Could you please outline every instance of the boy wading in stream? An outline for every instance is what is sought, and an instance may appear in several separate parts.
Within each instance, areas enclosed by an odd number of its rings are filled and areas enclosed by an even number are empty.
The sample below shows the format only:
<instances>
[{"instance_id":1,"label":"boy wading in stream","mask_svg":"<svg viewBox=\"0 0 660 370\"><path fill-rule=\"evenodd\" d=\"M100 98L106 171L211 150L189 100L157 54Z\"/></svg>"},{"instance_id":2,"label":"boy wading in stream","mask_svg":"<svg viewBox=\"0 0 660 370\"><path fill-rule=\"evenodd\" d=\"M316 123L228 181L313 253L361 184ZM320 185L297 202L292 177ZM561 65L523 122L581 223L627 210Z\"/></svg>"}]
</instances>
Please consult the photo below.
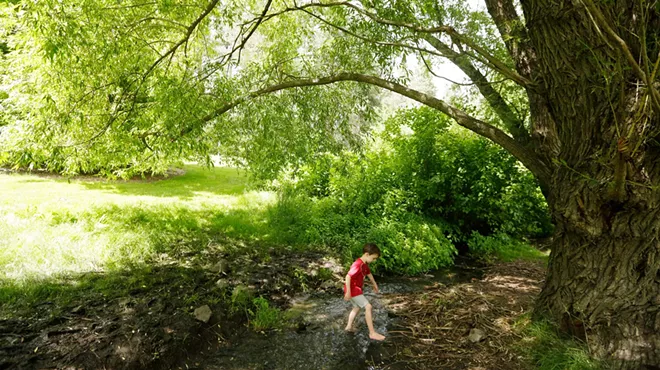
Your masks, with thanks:
<instances>
[{"instance_id":1,"label":"boy wading in stream","mask_svg":"<svg viewBox=\"0 0 660 370\"><path fill-rule=\"evenodd\" d=\"M368 243L363 246L363 255L353 263L345 279L344 292L344 300L352 302L353 307L348 318L348 322L345 331L353 331L353 322L361 308L365 308L365 318L369 331L369 337L374 340L384 340L385 336L375 331L373 326L372 311L372 306L363 294L362 289L365 275L371 281L375 293L379 293L378 287L368 266L372 262L379 258L381 253L379 249L375 244Z\"/></svg>"}]
</instances>

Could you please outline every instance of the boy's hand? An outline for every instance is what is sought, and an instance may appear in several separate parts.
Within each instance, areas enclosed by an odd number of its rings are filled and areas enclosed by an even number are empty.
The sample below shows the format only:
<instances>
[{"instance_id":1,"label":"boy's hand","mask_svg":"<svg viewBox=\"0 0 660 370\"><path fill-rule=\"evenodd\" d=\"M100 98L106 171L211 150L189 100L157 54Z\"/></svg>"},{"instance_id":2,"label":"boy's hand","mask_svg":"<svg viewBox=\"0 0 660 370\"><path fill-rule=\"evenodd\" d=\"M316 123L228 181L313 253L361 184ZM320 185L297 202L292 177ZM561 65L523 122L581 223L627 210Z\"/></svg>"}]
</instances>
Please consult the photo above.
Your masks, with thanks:
<instances>
[{"instance_id":1,"label":"boy's hand","mask_svg":"<svg viewBox=\"0 0 660 370\"><path fill-rule=\"evenodd\" d=\"M378 286L375 284L374 284L373 288L374 292L378 294L379 292L380 294Z\"/></svg>"},{"instance_id":2,"label":"boy's hand","mask_svg":"<svg viewBox=\"0 0 660 370\"><path fill-rule=\"evenodd\" d=\"M346 293L344 297L345 302L346 301L350 301L351 300L351 296L350 293Z\"/></svg>"}]
</instances>

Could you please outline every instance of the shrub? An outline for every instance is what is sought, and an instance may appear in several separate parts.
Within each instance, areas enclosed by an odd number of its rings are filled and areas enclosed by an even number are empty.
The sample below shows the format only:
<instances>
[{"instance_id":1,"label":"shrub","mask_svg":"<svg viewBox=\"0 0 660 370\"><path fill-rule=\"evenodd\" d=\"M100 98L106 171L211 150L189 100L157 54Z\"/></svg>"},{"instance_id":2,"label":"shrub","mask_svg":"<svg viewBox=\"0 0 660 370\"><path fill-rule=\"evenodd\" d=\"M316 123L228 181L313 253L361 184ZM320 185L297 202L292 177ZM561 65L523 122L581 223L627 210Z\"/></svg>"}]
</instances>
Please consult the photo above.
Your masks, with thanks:
<instances>
[{"instance_id":1,"label":"shrub","mask_svg":"<svg viewBox=\"0 0 660 370\"><path fill-rule=\"evenodd\" d=\"M464 130L451 128L448 120L431 109L422 107L400 111L385 122L385 126L370 149L361 155L348 152L340 156L326 154L302 169L295 178L282 178L279 203L271 211L270 223L280 242L322 245L338 249L349 260L360 254L360 246L367 241L378 243L384 253L381 266L390 271L414 273L451 264L455 249L452 244L466 243L475 250L474 255L485 257L503 250L509 241L500 236L489 239L480 236L506 234L516 239L549 235L552 227L546 203L532 175L504 150L484 139Z\"/></svg>"}]
</instances>

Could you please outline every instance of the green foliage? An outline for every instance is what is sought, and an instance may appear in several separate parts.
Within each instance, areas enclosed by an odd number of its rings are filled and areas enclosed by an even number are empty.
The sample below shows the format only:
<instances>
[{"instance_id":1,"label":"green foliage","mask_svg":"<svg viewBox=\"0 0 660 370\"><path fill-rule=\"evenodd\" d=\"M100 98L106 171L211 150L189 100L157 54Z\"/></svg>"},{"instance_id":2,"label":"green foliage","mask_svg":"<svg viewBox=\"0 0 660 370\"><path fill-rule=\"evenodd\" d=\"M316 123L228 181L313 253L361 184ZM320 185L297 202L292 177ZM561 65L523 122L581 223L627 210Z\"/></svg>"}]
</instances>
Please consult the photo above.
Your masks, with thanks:
<instances>
[{"instance_id":1,"label":"green foliage","mask_svg":"<svg viewBox=\"0 0 660 370\"><path fill-rule=\"evenodd\" d=\"M333 273L331 269L325 268L319 268L316 278L320 281L326 281L332 279L333 275Z\"/></svg>"},{"instance_id":2,"label":"green foliage","mask_svg":"<svg viewBox=\"0 0 660 370\"><path fill-rule=\"evenodd\" d=\"M395 46L405 41L412 45L424 44L419 33L405 27L394 27L376 22L352 8L341 6L312 7L303 11L289 11L291 4L279 1L269 2L269 13L279 14L251 30L253 15L263 12L264 1L221 1L202 19L208 1L194 0L187 3L101 0L68 1L48 0L0 2L0 46L4 55L0 60L0 127L0 165L25 169L43 169L68 175L97 173L111 178L160 173L178 161L190 158L209 164L211 155L220 154L226 161L252 167L254 177L273 178L283 167L299 168L321 153L360 148L377 104L373 86L347 83L279 91L271 95L248 98L251 92L295 79L312 79L344 72L371 73L405 84L409 77L405 61L414 50ZM471 11L463 1L428 2L422 1L372 2L364 9L376 16L426 27L436 27L438 22L481 40L490 53L506 61L506 52L490 19L482 11ZM227 49L241 41L234 39L239 28L252 36L238 53L226 54ZM225 110L226 103L247 98L244 103Z\"/></svg>"},{"instance_id":3,"label":"green foliage","mask_svg":"<svg viewBox=\"0 0 660 370\"><path fill-rule=\"evenodd\" d=\"M315 198L331 196L341 200L350 213L364 213L399 218L409 212L444 221L451 226L451 240L466 240L474 229L485 235L502 231L514 237L535 237L550 234L552 226L545 201L532 175L502 149L471 133L451 128L447 119L429 107L401 111L386 121L385 129L380 136L380 146L362 157L345 153L341 158L329 155L321 158L300 174L297 189Z\"/></svg>"},{"instance_id":4,"label":"green foliage","mask_svg":"<svg viewBox=\"0 0 660 370\"><path fill-rule=\"evenodd\" d=\"M375 224L367 233L363 240L376 243L382 251L382 257L378 261L386 270L410 274L415 274L451 265L456 251L452 243L448 240L443 232L442 225L411 214L408 220L402 221L383 221L379 224Z\"/></svg>"},{"instance_id":5,"label":"green foliage","mask_svg":"<svg viewBox=\"0 0 660 370\"><path fill-rule=\"evenodd\" d=\"M384 253L378 264L388 270L406 273L415 273L451 264L455 250L453 244L468 243L476 256L485 257L493 255L525 255L524 249L514 239L543 236L552 231L546 203L532 175L519 165L515 159L498 147L472 134L450 127L448 120L431 108L422 107L400 111L388 120L375 145L363 155L345 153L340 157L328 154L305 167L289 182L284 181L277 204L269 217L274 229L280 232L277 237L284 242L325 245L345 251L347 260L359 255L361 245L368 241L377 243ZM496 235L491 239L480 235Z\"/></svg>"},{"instance_id":6,"label":"green foliage","mask_svg":"<svg viewBox=\"0 0 660 370\"><path fill-rule=\"evenodd\" d=\"M381 250L382 254L376 265L390 271L413 274L452 264L453 256L456 252L452 244L444 235L442 225L412 213L399 211L389 219L377 214L358 214L347 204L332 197L314 199L304 194L296 194L285 190L276 206L269 210L268 218L272 229L275 234L273 239L281 243L321 245L330 247L341 252L347 261L352 260L361 254L362 246L366 241L375 242Z\"/></svg>"},{"instance_id":7,"label":"green foliage","mask_svg":"<svg viewBox=\"0 0 660 370\"><path fill-rule=\"evenodd\" d=\"M395 181L416 197L416 204L428 216L447 220L457 227L464 240L474 229L486 235L499 231L518 237L546 235L550 232L551 226L546 203L532 175L503 149L476 135L461 129L448 128L448 119L427 108L420 108L401 112L387 120L383 138L392 151L388 158L382 158L394 163L396 176Z\"/></svg>"},{"instance_id":8,"label":"green foliage","mask_svg":"<svg viewBox=\"0 0 660 370\"><path fill-rule=\"evenodd\" d=\"M293 267L293 275L294 277L298 282L302 289L305 293L309 291L307 273L305 269L298 267Z\"/></svg>"},{"instance_id":9,"label":"green foliage","mask_svg":"<svg viewBox=\"0 0 660 370\"><path fill-rule=\"evenodd\" d=\"M262 297L259 297L252 300L253 309L249 309L250 326L255 330L260 331L277 328L282 326L282 322L283 314L278 308L270 306L269 301Z\"/></svg>"},{"instance_id":10,"label":"green foliage","mask_svg":"<svg viewBox=\"0 0 660 370\"><path fill-rule=\"evenodd\" d=\"M532 363L533 363L536 369L543 370L553 370L557 369L574 370L597 370L603 368L603 364L591 357L586 344L573 339L562 336L554 325L547 321L531 321L527 315L521 318L515 325L515 330L520 334L522 338L517 347L518 351Z\"/></svg>"},{"instance_id":11,"label":"green foliage","mask_svg":"<svg viewBox=\"0 0 660 370\"><path fill-rule=\"evenodd\" d=\"M4 126L0 139L0 165L25 169L43 169L64 174L98 174L113 178L163 172L179 160L190 158L210 164L210 155L219 154L229 161L252 166L254 176L273 177L283 166L299 164L318 151L335 151L360 145L366 124L373 112L371 86L347 84L286 91L260 98L257 104L245 103L222 115L215 113L227 104L267 85L277 84L292 75L314 77L343 68L350 57L355 67L371 68L365 47L357 54L354 42L346 44L344 38L332 39L329 27L319 30L308 16L294 13L282 15L279 22L264 22L253 38L261 42L248 44L242 54L251 56L240 60L237 53L230 59L219 52L233 42L231 28L261 12L261 2L223 1L188 34L188 28L208 5L207 1L197 0L187 3L130 1L119 4L114 0L74 1L47 0L23 2L15 6L0 4L0 42L6 40L8 53L0 61L0 91L9 96L0 103L0 126ZM299 55L320 45L326 53L302 60ZM275 1L270 8L274 11L286 5Z\"/></svg>"}]
</instances>

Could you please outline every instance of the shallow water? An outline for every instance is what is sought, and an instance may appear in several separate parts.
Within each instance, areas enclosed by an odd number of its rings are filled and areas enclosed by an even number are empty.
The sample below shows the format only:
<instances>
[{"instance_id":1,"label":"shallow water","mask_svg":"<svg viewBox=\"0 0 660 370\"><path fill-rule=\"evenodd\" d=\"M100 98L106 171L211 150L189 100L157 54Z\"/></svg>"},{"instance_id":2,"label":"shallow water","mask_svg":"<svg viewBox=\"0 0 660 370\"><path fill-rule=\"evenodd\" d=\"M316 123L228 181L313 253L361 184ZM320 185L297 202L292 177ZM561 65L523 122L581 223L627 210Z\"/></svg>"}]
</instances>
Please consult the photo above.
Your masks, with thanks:
<instances>
[{"instance_id":1,"label":"shallow water","mask_svg":"<svg viewBox=\"0 0 660 370\"><path fill-rule=\"evenodd\" d=\"M230 347L220 349L208 358L200 367L205 369L262 370L278 369L377 370L381 366L374 364L387 360L393 350L391 339L381 343L369 339L363 310L359 313L355 323L357 330L354 334L343 331L351 307L350 303L343 300L341 295L325 295L321 296L300 296L293 299L289 311L297 316L299 324L297 330L285 330L263 334L249 331ZM401 277L386 277L377 279L381 293L376 295L366 286L365 295L373 307L374 326L377 331L387 336L389 328L396 326L396 317L388 309L388 295L420 291L425 287L440 284L448 285L468 281L472 278L480 277L481 271L473 269L452 268L415 278Z\"/></svg>"}]
</instances>

